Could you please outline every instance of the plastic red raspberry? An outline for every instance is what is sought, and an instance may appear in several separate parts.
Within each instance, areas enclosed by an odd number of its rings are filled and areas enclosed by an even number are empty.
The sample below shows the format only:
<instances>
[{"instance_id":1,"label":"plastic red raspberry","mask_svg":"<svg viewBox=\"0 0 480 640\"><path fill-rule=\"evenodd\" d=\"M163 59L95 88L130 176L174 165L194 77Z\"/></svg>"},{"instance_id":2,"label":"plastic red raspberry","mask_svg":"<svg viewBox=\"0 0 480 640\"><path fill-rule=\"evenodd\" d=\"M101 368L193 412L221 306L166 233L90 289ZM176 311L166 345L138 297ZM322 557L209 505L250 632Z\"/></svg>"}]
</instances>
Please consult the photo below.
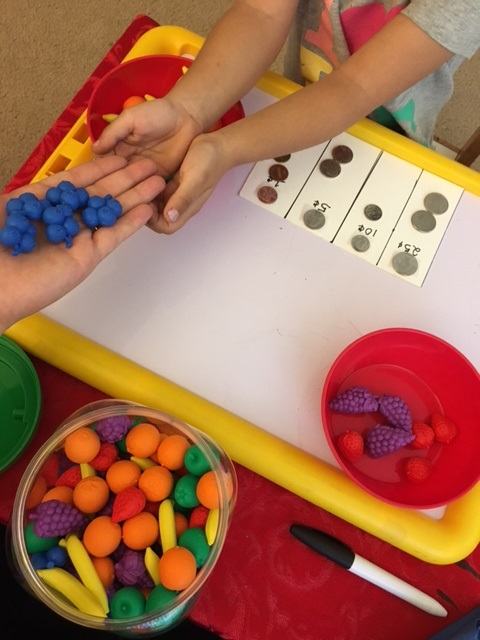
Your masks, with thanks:
<instances>
[{"instance_id":1,"label":"plastic red raspberry","mask_svg":"<svg viewBox=\"0 0 480 640\"><path fill-rule=\"evenodd\" d=\"M410 457L405 462L405 473L408 481L415 484L421 484L429 478L433 467L431 461L420 457Z\"/></svg>"},{"instance_id":2,"label":"plastic red raspberry","mask_svg":"<svg viewBox=\"0 0 480 640\"><path fill-rule=\"evenodd\" d=\"M189 527L192 528L196 527L197 528L205 528L206 523L209 512L209 509L208 509L202 505L194 507L190 515L189 522Z\"/></svg>"},{"instance_id":3,"label":"plastic red raspberry","mask_svg":"<svg viewBox=\"0 0 480 640\"><path fill-rule=\"evenodd\" d=\"M436 441L446 444L450 443L457 435L457 427L453 422L441 414L433 413L431 417L430 423L435 435Z\"/></svg>"},{"instance_id":4,"label":"plastic red raspberry","mask_svg":"<svg viewBox=\"0 0 480 640\"><path fill-rule=\"evenodd\" d=\"M146 498L143 492L138 487L131 486L120 491L116 496L113 503L112 516L112 521L117 523L132 517L143 511L146 503Z\"/></svg>"},{"instance_id":5,"label":"plastic red raspberry","mask_svg":"<svg viewBox=\"0 0 480 640\"><path fill-rule=\"evenodd\" d=\"M102 442L98 453L93 460L91 460L89 464L95 469L99 471L105 471L118 459L119 455L118 451L116 447L113 443L106 442Z\"/></svg>"},{"instance_id":6,"label":"plastic red raspberry","mask_svg":"<svg viewBox=\"0 0 480 640\"><path fill-rule=\"evenodd\" d=\"M66 486L74 488L82 478L81 470L79 465L74 465L62 473L57 479L54 486Z\"/></svg>"},{"instance_id":7,"label":"plastic red raspberry","mask_svg":"<svg viewBox=\"0 0 480 640\"><path fill-rule=\"evenodd\" d=\"M400 428L406 431L411 431L412 427L412 420L410 412L405 402L401 397L384 394L379 400L378 407L380 412L391 426Z\"/></svg>"},{"instance_id":8,"label":"plastic red raspberry","mask_svg":"<svg viewBox=\"0 0 480 640\"><path fill-rule=\"evenodd\" d=\"M352 462L358 461L362 457L364 450L364 441L362 436L360 433L352 431L345 431L337 437L336 442L337 447L342 456L349 461Z\"/></svg>"},{"instance_id":9,"label":"plastic red raspberry","mask_svg":"<svg viewBox=\"0 0 480 640\"><path fill-rule=\"evenodd\" d=\"M378 458L392 453L410 443L414 438L413 433L398 428L385 425L377 424L368 431L365 437L365 451L373 458Z\"/></svg>"},{"instance_id":10,"label":"plastic red raspberry","mask_svg":"<svg viewBox=\"0 0 480 640\"><path fill-rule=\"evenodd\" d=\"M412 448L419 449L428 449L433 443L435 439L435 435L433 429L428 425L424 423L418 422L413 422L412 428L412 432L414 435L414 440L410 444Z\"/></svg>"},{"instance_id":11,"label":"plastic red raspberry","mask_svg":"<svg viewBox=\"0 0 480 640\"><path fill-rule=\"evenodd\" d=\"M131 424L131 419L127 416L112 416L98 421L95 430L102 441L113 443L122 439L130 428Z\"/></svg>"},{"instance_id":12,"label":"plastic red raspberry","mask_svg":"<svg viewBox=\"0 0 480 640\"><path fill-rule=\"evenodd\" d=\"M373 412L377 410L378 406L378 398L370 393L366 388L360 387L350 387L332 399L328 406L334 412L346 414L355 414Z\"/></svg>"},{"instance_id":13,"label":"plastic red raspberry","mask_svg":"<svg viewBox=\"0 0 480 640\"><path fill-rule=\"evenodd\" d=\"M50 500L39 504L35 512L31 517L34 522L33 531L38 537L47 538L66 535L77 532L83 532L89 521L88 517L73 506L56 500Z\"/></svg>"}]
</instances>

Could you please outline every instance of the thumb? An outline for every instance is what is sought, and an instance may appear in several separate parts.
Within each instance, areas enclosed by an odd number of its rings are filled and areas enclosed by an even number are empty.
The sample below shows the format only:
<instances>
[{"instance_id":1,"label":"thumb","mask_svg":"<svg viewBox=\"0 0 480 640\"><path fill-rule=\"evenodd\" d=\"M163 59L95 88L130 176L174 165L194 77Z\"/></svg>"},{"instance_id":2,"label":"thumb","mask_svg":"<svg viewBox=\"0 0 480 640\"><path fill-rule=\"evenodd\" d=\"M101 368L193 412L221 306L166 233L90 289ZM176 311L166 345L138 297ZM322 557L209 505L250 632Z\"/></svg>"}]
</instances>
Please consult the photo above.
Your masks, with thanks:
<instances>
[{"instance_id":1,"label":"thumb","mask_svg":"<svg viewBox=\"0 0 480 640\"><path fill-rule=\"evenodd\" d=\"M92 145L92 151L97 155L105 154L113 150L118 143L126 139L133 131L134 126L133 121L126 112L122 112L103 131L100 136Z\"/></svg>"}]
</instances>

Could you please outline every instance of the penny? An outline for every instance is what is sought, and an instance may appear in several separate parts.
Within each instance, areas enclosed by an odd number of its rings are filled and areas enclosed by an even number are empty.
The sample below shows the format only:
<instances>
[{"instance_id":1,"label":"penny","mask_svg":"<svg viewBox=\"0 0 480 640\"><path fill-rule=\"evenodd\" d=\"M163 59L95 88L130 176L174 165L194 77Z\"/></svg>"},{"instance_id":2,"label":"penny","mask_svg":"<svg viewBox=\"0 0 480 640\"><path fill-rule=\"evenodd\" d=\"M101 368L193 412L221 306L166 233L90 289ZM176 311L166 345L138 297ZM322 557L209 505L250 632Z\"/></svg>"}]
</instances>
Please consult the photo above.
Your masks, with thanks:
<instances>
[{"instance_id":1,"label":"penny","mask_svg":"<svg viewBox=\"0 0 480 640\"><path fill-rule=\"evenodd\" d=\"M359 252L363 252L367 251L370 247L370 243L369 239L365 236L361 235L356 235L351 239L351 244L355 251Z\"/></svg>"},{"instance_id":2,"label":"penny","mask_svg":"<svg viewBox=\"0 0 480 640\"><path fill-rule=\"evenodd\" d=\"M288 154L284 155L275 158L273 159L277 162L283 163L286 162L290 159L291 155L292 154Z\"/></svg>"},{"instance_id":3,"label":"penny","mask_svg":"<svg viewBox=\"0 0 480 640\"><path fill-rule=\"evenodd\" d=\"M288 169L284 165L280 164L275 164L270 166L268 172L271 179L277 182L282 182L286 180L289 174Z\"/></svg>"},{"instance_id":4,"label":"penny","mask_svg":"<svg viewBox=\"0 0 480 640\"><path fill-rule=\"evenodd\" d=\"M274 203L277 199L278 195L277 191L271 186L261 186L257 192L257 196L261 202L266 204L270 204Z\"/></svg>"},{"instance_id":5,"label":"penny","mask_svg":"<svg viewBox=\"0 0 480 640\"><path fill-rule=\"evenodd\" d=\"M428 211L422 210L418 210L412 215L411 220L413 227L417 230L421 232L429 232L433 230L436 225L436 221L434 216Z\"/></svg>"},{"instance_id":6,"label":"penny","mask_svg":"<svg viewBox=\"0 0 480 640\"><path fill-rule=\"evenodd\" d=\"M319 168L321 173L327 177L332 178L337 177L341 171L341 167L339 162L333 159L325 159L320 163Z\"/></svg>"},{"instance_id":7,"label":"penny","mask_svg":"<svg viewBox=\"0 0 480 640\"><path fill-rule=\"evenodd\" d=\"M447 198L440 193L432 192L427 195L424 200L424 205L427 210L433 214L441 214L445 213L448 209L449 205Z\"/></svg>"},{"instance_id":8,"label":"penny","mask_svg":"<svg viewBox=\"0 0 480 640\"><path fill-rule=\"evenodd\" d=\"M332 151L332 158L342 164L350 163L353 158L353 152L348 146L344 145L337 145Z\"/></svg>"},{"instance_id":9,"label":"penny","mask_svg":"<svg viewBox=\"0 0 480 640\"><path fill-rule=\"evenodd\" d=\"M365 206L364 210L364 214L366 218L372 221L376 221L380 219L381 218L383 214L382 210L378 205L374 204L369 204Z\"/></svg>"},{"instance_id":10,"label":"penny","mask_svg":"<svg viewBox=\"0 0 480 640\"><path fill-rule=\"evenodd\" d=\"M304 223L308 228L313 229L319 229L323 227L325 223L325 217L322 212L315 209L310 209L304 213L303 218Z\"/></svg>"},{"instance_id":11,"label":"penny","mask_svg":"<svg viewBox=\"0 0 480 640\"><path fill-rule=\"evenodd\" d=\"M402 252L397 254L393 257L392 264L395 271L401 275L408 276L413 275L417 271L418 267L418 262L416 258L412 255L408 253Z\"/></svg>"}]
</instances>

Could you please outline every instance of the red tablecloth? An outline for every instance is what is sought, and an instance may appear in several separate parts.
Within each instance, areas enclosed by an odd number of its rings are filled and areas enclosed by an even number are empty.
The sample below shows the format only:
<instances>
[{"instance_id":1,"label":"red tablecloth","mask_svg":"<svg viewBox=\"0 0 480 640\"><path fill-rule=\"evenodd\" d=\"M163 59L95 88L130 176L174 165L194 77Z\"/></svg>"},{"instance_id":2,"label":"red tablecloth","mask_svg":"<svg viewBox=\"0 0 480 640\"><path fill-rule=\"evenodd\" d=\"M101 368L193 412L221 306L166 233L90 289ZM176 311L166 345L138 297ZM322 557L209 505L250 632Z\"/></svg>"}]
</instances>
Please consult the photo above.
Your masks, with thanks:
<instances>
[{"instance_id":1,"label":"red tablecloth","mask_svg":"<svg viewBox=\"0 0 480 640\"><path fill-rule=\"evenodd\" d=\"M217 565L191 615L193 621L216 632L228 640L424 640L480 604L480 547L462 562L445 566L427 564L362 531L244 468L236 464L239 481L238 499L224 548ZM353 548L356 552L439 600L449 610L448 618L436 618L348 572L306 548L288 533L292 521L309 524L335 536ZM34 452L63 420L81 406L106 397L103 393L32 356L41 384L43 407L39 427L28 449L17 463L0 476L0 520L6 522L11 511L15 489L23 471ZM84 85L9 184L7 190L29 182L83 112L95 82L111 68L120 62L138 38L157 23L145 16L137 16Z\"/></svg>"}]
</instances>

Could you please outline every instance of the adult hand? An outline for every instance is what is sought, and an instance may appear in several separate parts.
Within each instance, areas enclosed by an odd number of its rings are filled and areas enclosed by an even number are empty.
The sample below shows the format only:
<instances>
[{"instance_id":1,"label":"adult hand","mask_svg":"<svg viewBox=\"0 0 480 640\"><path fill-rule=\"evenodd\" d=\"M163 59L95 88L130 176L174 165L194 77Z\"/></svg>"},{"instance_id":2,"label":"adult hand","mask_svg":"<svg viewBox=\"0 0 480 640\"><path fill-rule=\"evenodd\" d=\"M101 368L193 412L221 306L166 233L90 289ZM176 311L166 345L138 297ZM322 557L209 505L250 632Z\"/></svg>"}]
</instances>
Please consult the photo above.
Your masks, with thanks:
<instances>
[{"instance_id":1,"label":"adult hand","mask_svg":"<svg viewBox=\"0 0 480 640\"><path fill-rule=\"evenodd\" d=\"M9 199L30 191L42 199L49 188L67 179L77 187L85 187L91 195L103 196L108 193L121 202L123 213L114 226L97 229L94 234L89 228L83 228L73 239L72 245L68 248L63 244L53 244L47 241L39 228L36 237L36 246L30 253L11 256L12 250L0 244L0 334L20 319L38 311L59 299L83 281L105 257L123 242L147 223L155 209L152 200L164 189L165 181L156 174L157 167L151 160L145 159L130 164L122 157L111 156L86 163L0 196L0 229L4 226L6 216L5 205Z\"/></svg>"}]
</instances>

